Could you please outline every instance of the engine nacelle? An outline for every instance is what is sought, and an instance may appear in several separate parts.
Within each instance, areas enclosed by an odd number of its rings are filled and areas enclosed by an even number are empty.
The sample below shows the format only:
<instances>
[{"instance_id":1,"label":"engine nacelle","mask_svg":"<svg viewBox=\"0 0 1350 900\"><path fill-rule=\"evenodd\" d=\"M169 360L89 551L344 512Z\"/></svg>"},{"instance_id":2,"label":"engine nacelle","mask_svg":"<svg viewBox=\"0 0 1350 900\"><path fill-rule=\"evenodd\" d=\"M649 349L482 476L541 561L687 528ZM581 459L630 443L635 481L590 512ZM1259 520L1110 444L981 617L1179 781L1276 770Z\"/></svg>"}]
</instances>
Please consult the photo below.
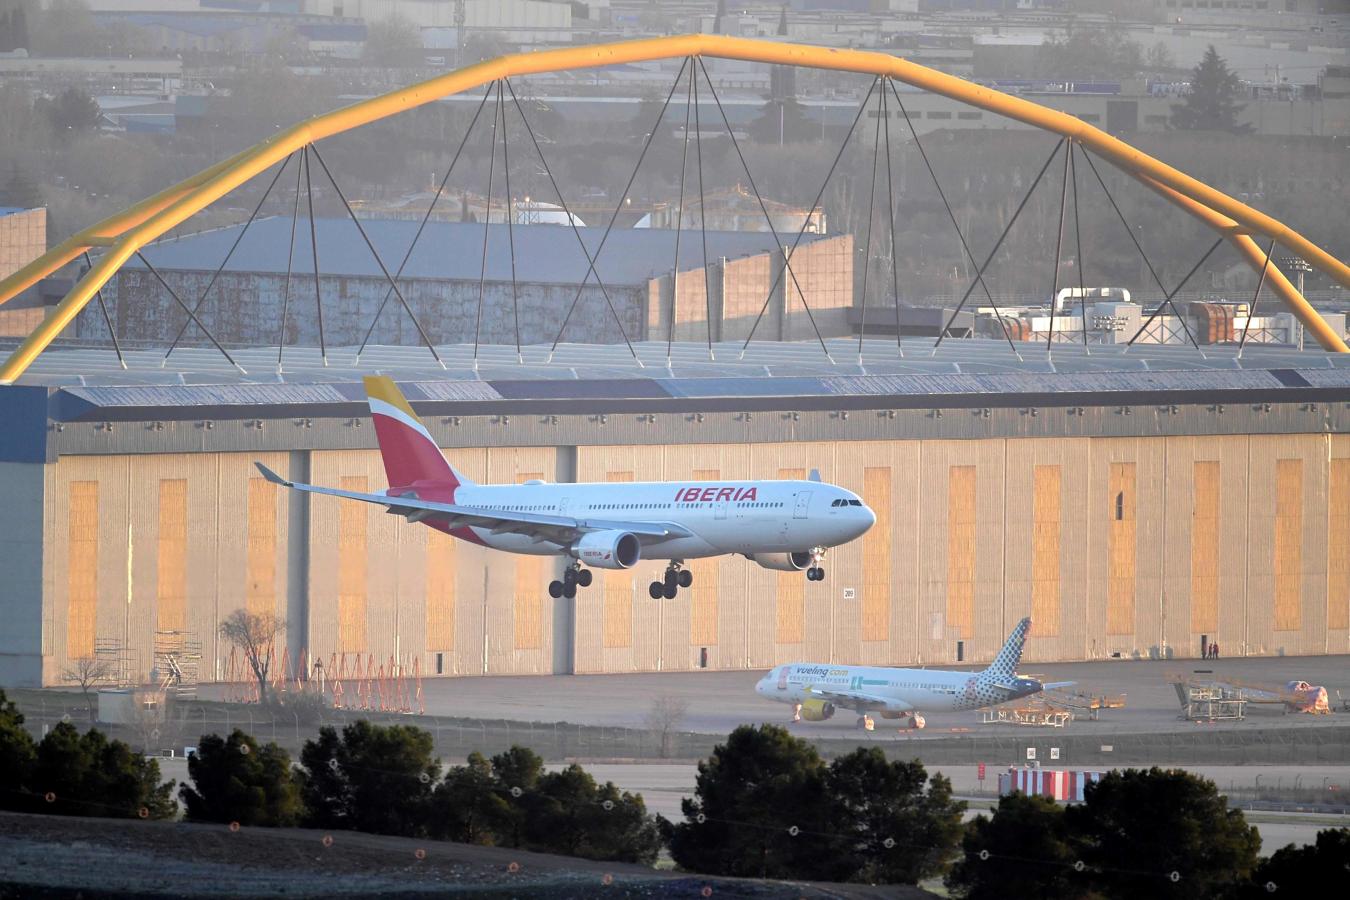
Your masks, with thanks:
<instances>
[{"instance_id":1,"label":"engine nacelle","mask_svg":"<svg viewBox=\"0 0 1350 900\"><path fill-rule=\"evenodd\" d=\"M834 705L828 701L816 699L807 699L801 703L801 718L807 721L823 721L829 719L834 715L836 710Z\"/></svg>"},{"instance_id":2,"label":"engine nacelle","mask_svg":"<svg viewBox=\"0 0 1350 900\"><path fill-rule=\"evenodd\" d=\"M754 554L751 558L759 565L764 568L778 571L802 571L812 564L810 552L802 551L797 552L777 553L762 553Z\"/></svg>"},{"instance_id":3,"label":"engine nacelle","mask_svg":"<svg viewBox=\"0 0 1350 900\"><path fill-rule=\"evenodd\" d=\"M926 724L924 717L916 714L911 717L909 721L910 727L916 729L923 729Z\"/></svg>"},{"instance_id":4,"label":"engine nacelle","mask_svg":"<svg viewBox=\"0 0 1350 900\"><path fill-rule=\"evenodd\" d=\"M582 535L572 546L572 554L583 563L594 568L613 569L627 569L636 564L641 558L641 545L637 537L631 533L613 530L590 532Z\"/></svg>"}]
</instances>

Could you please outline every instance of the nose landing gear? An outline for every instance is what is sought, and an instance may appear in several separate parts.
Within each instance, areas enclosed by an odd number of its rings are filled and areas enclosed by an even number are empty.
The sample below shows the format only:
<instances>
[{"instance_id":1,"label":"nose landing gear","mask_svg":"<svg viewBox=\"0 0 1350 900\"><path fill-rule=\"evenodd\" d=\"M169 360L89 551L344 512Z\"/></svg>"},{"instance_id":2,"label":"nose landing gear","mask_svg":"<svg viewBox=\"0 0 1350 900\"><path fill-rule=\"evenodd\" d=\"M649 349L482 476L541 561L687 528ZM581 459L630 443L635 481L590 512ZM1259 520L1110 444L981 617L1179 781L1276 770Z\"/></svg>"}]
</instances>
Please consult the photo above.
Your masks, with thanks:
<instances>
[{"instance_id":1,"label":"nose landing gear","mask_svg":"<svg viewBox=\"0 0 1350 900\"><path fill-rule=\"evenodd\" d=\"M548 587L549 596L556 600L565 596L568 600L575 598L578 587L587 587L591 585L593 580L593 573L588 569L582 568L579 562L575 562L565 570L563 580L553 580Z\"/></svg>"},{"instance_id":2,"label":"nose landing gear","mask_svg":"<svg viewBox=\"0 0 1350 900\"><path fill-rule=\"evenodd\" d=\"M649 586L649 596L653 599L674 599L680 588L688 588L692 586L693 580L692 572L683 567L683 561L675 560L668 565L662 581L652 581Z\"/></svg>"}]
</instances>

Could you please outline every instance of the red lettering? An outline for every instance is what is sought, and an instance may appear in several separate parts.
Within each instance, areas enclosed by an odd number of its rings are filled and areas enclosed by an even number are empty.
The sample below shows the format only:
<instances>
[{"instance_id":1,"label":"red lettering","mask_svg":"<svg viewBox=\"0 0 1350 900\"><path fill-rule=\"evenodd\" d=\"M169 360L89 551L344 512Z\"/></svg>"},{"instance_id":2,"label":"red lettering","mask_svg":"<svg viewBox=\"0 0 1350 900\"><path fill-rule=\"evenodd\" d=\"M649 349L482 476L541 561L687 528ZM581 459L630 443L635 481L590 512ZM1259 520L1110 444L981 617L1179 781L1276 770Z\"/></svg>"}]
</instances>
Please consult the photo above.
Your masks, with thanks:
<instances>
[{"instance_id":1,"label":"red lettering","mask_svg":"<svg viewBox=\"0 0 1350 900\"><path fill-rule=\"evenodd\" d=\"M717 493L717 501L723 501L730 500L735 492L733 488L720 488Z\"/></svg>"},{"instance_id":2,"label":"red lettering","mask_svg":"<svg viewBox=\"0 0 1350 900\"><path fill-rule=\"evenodd\" d=\"M698 488L690 488L686 487L677 491L676 498L676 502L687 502L695 498L698 492Z\"/></svg>"},{"instance_id":3,"label":"red lettering","mask_svg":"<svg viewBox=\"0 0 1350 900\"><path fill-rule=\"evenodd\" d=\"M740 499L746 501L757 501L757 487L750 487L745 491Z\"/></svg>"},{"instance_id":4,"label":"red lettering","mask_svg":"<svg viewBox=\"0 0 1350 900\"><path fill-rule=\"evenodd\" d=\"M716 488L709 487L703 489L698 499L702 502L711 502L713 499L716 492Z\"/></svg>"}]
</instances>

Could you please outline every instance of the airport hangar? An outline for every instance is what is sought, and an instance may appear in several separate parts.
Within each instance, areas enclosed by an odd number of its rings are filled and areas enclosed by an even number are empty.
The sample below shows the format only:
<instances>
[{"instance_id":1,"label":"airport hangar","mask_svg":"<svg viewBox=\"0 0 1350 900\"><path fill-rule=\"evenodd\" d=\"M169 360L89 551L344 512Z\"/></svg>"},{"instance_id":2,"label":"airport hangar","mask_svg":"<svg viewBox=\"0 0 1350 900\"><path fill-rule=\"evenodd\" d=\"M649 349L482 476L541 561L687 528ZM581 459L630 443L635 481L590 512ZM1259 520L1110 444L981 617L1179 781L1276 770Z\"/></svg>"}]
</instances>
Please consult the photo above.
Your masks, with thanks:
<instances>
[{"instance_id":1,"label":"airport hangar","mask_svg":"<svg viewBox=\"0 0 1350 900\"><path fill-rule=\"evenodd\" d=\"M869 341L865 370L849 363L857 345L832 341L833 366L814 344L754 342L742 362L735 346L676 345L673 369L665 368L665 342L636 345L647 367L636 367L624 346L564 345L546 366L544 348L484 348L476 375L468 347L441 347L448 371L433 365L424 347L372 347L355 367L352 351L288 349L285 375L275 375L275 349L234 351L251 376L240 375L210 349L179 349L172 371L159 368L162 351L130 352L126 371L104 350L51 348L1 400L0 491L7 499L0 684L61 683L72 658L124 648L139 675L149 674L157 632L185 632L202 642L201 680L228 675L229 650L217 636L218 622L239 606L283 615L290 659L415 662L425 676L761 668L796 659L879 664L977 664L992 658L1019 616L1036 618L1026 657L1034 661L1197 655L1201 640L1218 641L1225 655L1346 653L1350 648L1350 512L1341 501L1350 489L1350 362L1314 350L1209 348L1207 359L1184 347L1056 347L1053 360L1026 344L1019 362L1004 343L951 339L933 356L927 342L908 342L904 360L884 341ZM652 564L599 577L573 601L549 599L545 589L561 562L492 553L364 505L279 491L257 476L255 459L293 478L365 491L385 487L359 377L376 371L394 375L456 464L477 481L684 480L820 476L859 491L879 517L870 534L829 554L824 582L764 569L740 557L693 561L694 587L671 602L647 597Z\"/></svg>"}]
</instances>

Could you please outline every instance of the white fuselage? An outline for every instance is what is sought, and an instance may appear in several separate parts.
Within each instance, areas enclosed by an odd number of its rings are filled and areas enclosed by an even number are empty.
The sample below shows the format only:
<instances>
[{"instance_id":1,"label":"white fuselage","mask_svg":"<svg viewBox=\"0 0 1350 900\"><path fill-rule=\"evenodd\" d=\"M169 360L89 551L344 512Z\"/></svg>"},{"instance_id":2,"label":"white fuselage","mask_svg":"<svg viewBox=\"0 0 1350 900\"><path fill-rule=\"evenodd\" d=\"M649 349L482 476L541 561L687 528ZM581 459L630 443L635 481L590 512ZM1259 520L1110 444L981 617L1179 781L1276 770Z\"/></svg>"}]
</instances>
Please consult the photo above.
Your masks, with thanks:
<instances>
[{"instance_id":1,"label":"white fuselage","mask_svg":"<svg viewBox=\"0 0 1350 900\"><path fill-rule=\"evenodd\" d=\"M690 482L527 483L518 485L462 485L455 491L455 503L505 511L574 518L589 527L622 531L625 523L672 523L688 530L690 536L673 538L643 547L643 559L686 559L733 553L743 554L797 552L843 544L863 534L876 521L873 512L851 491L818 481L746 481ZM487 546L509 552L544 555L565 553L569 548L526 536L473 528L473 534Z\"/></svg>"},{"instance_id":2,"label":"white fuselage","mask_svg":"<svg viewBox=\"0 0 1350 900\"><path fill-rule=\"evenodd\" d=\"M1039 683L1029 679L1016 679L1017 690L1010 692L992 692L986 673L945 670L811 664L796 663L774 667L756 684L759 695L781 702L796 704L815 699L827 699L837 707L865 711L879 711L909 714L918 711L955 711L979 709L1042 690ZM829 695L857 694L872 698L855 702Z\"/></svg>"}]
</instances>

